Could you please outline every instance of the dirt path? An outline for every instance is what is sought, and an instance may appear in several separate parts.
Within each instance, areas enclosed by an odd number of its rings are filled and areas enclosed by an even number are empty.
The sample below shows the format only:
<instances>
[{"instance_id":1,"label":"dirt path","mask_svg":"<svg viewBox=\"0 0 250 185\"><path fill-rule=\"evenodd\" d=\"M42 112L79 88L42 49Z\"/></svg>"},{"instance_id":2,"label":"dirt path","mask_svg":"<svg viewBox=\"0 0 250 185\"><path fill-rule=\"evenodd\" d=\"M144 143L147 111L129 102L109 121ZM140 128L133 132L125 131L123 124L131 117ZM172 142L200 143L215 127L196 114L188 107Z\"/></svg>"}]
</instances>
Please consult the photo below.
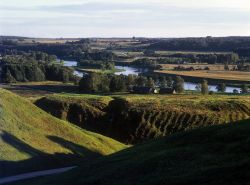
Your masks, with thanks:
<instances>
[{"instance_id":1,"label":"dirt path","mask_svg":"<svg viewBox=\"0 0 250 185\"><path fill-rule=\"evenodd\" d=\"M2 184L14 182L16 181L28 179L37 177L51 175L65 172L70 170L74 168L76 168L76 166L72 166L72 167L59 168L55 169L41 171L33 172L22 174L17 175L8 177L0 178L0 184Z\"/></svg>"}]
</instances>

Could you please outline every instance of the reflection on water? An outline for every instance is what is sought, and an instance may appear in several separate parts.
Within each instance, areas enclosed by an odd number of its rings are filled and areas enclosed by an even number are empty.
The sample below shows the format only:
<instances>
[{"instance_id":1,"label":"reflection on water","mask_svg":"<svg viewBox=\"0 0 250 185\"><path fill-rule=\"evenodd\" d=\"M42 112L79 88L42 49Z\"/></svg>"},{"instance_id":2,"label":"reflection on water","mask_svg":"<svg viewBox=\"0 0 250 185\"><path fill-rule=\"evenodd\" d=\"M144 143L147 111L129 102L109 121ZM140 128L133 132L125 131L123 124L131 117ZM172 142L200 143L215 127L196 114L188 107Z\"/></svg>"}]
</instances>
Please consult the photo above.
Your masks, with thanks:
<instances>
[{"instance_id":1,"label":"reflection on water","mask_svg":"<svg viewBox=\"0 0 250 185\"><path fill-rule=\"evenodd\" d=\"M115 66L116 69L122 70L121 72L117 72L114 74L119 75L126 75L126 76L130 74L135 75L137 75L144 72L148 72L148 69L143 68L139 68L126 66ZM185 90L197 90L196 87L199 84L190 82L185 82L184 85ZM75 61L64 61L64 66L70 67L74 67L77 66L77 62ZM226 88L226 92L229 93L233 93L234 88L235 89L239 91L239 93L241 89L239 88L227 86ZM83 77L83 75L86 75L87 73L75 70L74 73L76 76ZM216 85L209 85L209 91L212 91L217 92Z\"/></svg>"},{"instance_id":2,"label":"reflection on water","mask_svg":"<svg viewBox=\"0 0 250 185\"><path fill-rule=\"evenodd\" d=\"M185 82L184 85L185 90L197 90L196 88L198 84L197 83ZM226 89L225 93L226 92L229 93L233 93L234 89L238 90L239 93L241 89L239 88L227 86ZM209 91L212 91L217 92L216 85L209 85Z\"/></svg>"},{"instance_id":3,"label":"reflection on water","mask_svg":"<svg viewBox=\"0 0 250 185\"><path fill-rule=\"evenodd\" d=\"M122 70L121 72L117 72L114 74L118 75L122 75L120 74L128 76L129 74L136 75L137 75L144 72L148 72L148 69L142 68L138 68L126 66L115 66L116 69L121 70Z\"/></svg>"},{"instance_id":4,"label":"reflection on water","mask_svg":"<svg viewBox=\"0 0 250 185\"><path fill-rule=\"evenodd\" d=\"M77 61L64 61L63 64L64 66L71 67L76 67L77 65ZM82 77L87 74L87 73L76 70L74 70L74 75L79 76L77 77Z\"/></svg>"},{"instance_id":5,"label":"reflection on water","mask_svg":"<svg viewBox=\"0 0 250 185\"><path fill-rule=\"evenodd\" d=\"M77 62L75 61L64 61L64 66L71 67L76 67L77 66Z\"/></svg>"}]
</instances>

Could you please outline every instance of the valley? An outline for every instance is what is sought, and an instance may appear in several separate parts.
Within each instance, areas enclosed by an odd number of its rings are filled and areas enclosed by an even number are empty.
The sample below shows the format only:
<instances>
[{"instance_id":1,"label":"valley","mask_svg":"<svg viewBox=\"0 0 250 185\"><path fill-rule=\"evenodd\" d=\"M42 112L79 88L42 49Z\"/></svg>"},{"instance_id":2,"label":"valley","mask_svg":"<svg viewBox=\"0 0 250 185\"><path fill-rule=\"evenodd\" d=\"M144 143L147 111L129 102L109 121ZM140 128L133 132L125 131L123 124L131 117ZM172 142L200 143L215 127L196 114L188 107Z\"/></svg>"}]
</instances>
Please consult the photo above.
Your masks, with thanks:
<instances>
[{"instance_id":1,"label":"valley","mask_svg":"<svg viewBox=\"0 0 250 185\"><path fill-rule=\"evenodd\" d=\"M87 184L91 185L134 184L142 185L167 184L173 185L186 184L226 184L230 182L240 185L247 181L249 170L249 149L250 89L249 76L250 54L237 48L248 43L249 38L228 37L222 38L198 38L194 40L187 38L183 40L178 39L126 38L40 39L22 39L0 37L0 159L0 181L24 174L42 174L29 179L22 179L9 184L41 184L56 185ZM46 173L54 170L69 169L59 174ZM192 44L188 50L181 44L186 43ZM202 48L203 42L207 43L207 48ZM228 41L236 48L229 48ZM214 48L217 43L221 48Z\"/></svg>"}]
</instances>

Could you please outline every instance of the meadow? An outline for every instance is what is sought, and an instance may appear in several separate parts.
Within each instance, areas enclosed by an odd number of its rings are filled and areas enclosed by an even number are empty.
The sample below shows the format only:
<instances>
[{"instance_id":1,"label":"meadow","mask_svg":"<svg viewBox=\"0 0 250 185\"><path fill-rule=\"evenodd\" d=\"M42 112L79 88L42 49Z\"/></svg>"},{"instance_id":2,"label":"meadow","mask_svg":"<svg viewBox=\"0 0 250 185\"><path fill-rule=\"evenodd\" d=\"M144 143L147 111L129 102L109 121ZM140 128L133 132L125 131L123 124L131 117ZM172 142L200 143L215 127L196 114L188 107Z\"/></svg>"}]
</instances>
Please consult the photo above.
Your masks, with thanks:
<instances>
[{"instance_id":1,"label":"meadow","mask_svg":"<svg viewBox=\"0 0 250 185\"><path fill-rule=\"evenodd\" d=\"M234 80L236 84L238 82L245 83L243 82L248 83L250 82L250 72L231 71L221 71L213 70L209 71L205 70L195 71L180 71L166 70L162 69L164 70L155 70L155 73L162 74L168 74L177 76L188 77L193 77L203 79L204 79L223 80L233 82Z\"/></svg>"},{"instance_id":2,"label":"meadow","mask_svg":"<svg viewBox=\"0 0 250 185\"><path fill-rule=\"evenodd\" d=\"M191 63L189 64L180 64L182 65L178 64L161 64L162 70L172 70L177 67L180 66L185 68L189 68L192 67L197 70L199 69L203 69L207 67L208 67L210 72L210 70L213 71L219 71L217 72L222 71L226 72L228 71L224 71L224 65L222 64L204 64L206 63L202 64ZM234 69L232 68L236 66L237 65L228 65L229 69Z\"/></svg>"}]
</instances>

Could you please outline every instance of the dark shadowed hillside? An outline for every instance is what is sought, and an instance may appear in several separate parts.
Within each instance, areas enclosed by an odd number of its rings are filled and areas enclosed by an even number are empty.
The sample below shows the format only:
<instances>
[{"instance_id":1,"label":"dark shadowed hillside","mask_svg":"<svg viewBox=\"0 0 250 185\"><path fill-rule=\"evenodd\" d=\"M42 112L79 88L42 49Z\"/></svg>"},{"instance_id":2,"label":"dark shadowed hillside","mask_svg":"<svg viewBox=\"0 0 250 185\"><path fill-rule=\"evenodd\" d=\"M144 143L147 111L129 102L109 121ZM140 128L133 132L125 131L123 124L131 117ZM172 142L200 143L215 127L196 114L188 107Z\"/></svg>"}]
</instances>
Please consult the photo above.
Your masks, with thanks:
<instances>
[{"instance_id":1,"label":"dark shadowed hillside","mask_svg":"<svg viewBox=\"0 0 250 185\"><path fill-rule=\"evenodd\" d=\"M215 126L180 133L139 145L87 164L86 163L76 169L61 175L44 178L39 178L19 184L29 185L34 184L58 185L56 184L67 185L73 184L77 185L126 185L130 184L137 185L185 185L189 184L196 185L226 185L230 184L237 185L245 185L249 184L250 180L249 176L250 172L250 141L250 119L236 123L227 125Z\"/></svg>"}]
</instances>

